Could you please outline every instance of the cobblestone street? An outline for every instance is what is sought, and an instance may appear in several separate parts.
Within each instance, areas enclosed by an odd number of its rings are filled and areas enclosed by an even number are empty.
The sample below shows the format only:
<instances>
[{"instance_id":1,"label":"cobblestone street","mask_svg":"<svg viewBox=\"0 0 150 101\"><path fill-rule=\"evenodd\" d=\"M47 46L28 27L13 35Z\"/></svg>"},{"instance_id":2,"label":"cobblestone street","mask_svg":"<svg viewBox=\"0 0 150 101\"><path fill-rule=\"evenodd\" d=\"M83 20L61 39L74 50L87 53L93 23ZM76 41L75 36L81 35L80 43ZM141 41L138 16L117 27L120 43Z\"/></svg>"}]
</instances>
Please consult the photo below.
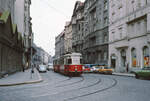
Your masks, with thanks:
<instances>
[{"instance_id":1,"label":"cobblestone street","mask_svg":"<svg viewBox=\"0 0 150 101\"><path fill-rule=\"evenodd\" d=\"M150 81L144 80L135 79L134 77L117 76L111 75L91 74L84 74L80 77L74 77L70 78L53 72L54 71L50 71L46 73L41 73L41 75L44 80L43 82L35 84L22 85L18 86L4 87L0 87L0 95L1 101L143 101L149 99L150 90Z\"/></svg>"}]
</instances>

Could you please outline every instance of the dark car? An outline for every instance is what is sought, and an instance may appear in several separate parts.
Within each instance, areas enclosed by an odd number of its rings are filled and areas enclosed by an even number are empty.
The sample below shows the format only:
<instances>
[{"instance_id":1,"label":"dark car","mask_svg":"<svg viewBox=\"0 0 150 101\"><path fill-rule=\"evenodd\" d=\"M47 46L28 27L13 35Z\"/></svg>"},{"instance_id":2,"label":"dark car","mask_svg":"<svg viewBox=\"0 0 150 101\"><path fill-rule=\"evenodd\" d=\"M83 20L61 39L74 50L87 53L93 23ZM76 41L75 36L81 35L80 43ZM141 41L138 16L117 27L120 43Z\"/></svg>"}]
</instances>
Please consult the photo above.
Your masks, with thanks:
<instances>
[{"instance_id":1,"label":"dark car","mask_svg":"<svg viewBox=\"0 0 150 101\"><path fill-rule=\"evenodd\" d=\"M149 79L150 81L150 67L144 67L143 69L135 72L135 76L137 79L140 78L145 79Z\"/></svg>"}]
</instances>

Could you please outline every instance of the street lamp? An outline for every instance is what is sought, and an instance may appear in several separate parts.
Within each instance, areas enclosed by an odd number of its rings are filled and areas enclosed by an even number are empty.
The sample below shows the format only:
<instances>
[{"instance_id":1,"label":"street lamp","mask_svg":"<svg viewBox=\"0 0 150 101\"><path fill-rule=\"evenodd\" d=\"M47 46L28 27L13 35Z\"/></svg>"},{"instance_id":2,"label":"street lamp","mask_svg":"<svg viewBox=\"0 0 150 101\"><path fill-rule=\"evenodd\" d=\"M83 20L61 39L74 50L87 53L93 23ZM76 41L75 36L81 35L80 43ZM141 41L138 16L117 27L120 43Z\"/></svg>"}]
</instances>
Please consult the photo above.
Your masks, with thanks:
<instances>
[{"instance_id":1,"label":"street lamp","mask_svg":"<svg viewBox=\"0 0 150 101\"><path fill-rule=\"evenodd\" d=\"M33 48L32 50L33 46L33 33L30 34L32 35L28 38L31 40L31 47L30 60L31 73L31 77L32 79L32 75L34 72L33 64L32 57L33 53L32 55Z\"/></svg>"}]
</instances>

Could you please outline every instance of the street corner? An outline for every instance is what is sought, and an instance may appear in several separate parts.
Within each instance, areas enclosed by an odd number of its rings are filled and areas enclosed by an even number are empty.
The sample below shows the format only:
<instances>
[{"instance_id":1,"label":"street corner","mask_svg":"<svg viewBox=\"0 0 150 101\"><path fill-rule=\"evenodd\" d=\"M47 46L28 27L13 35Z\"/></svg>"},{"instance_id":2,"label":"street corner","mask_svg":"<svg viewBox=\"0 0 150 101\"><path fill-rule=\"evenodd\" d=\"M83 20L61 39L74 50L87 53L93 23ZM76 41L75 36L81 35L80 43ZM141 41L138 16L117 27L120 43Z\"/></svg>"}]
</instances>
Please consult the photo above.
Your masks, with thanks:
<instances>
[{"instance_id":1,"label":"street corner","mask_svg":"<svg viewBox=\"0 0 150 101\"><path fill-rule=\"evenodd\" d=\"M30 70L28 70L26 71L22 73L22 72L11 75L4 78L0 79L0 87L9 86L23 85L27 84L31 84L43 82L43 80L41 76L37 70L33 70L36 71L32 74L30 74Z\"/></svg>"}]
</instances>

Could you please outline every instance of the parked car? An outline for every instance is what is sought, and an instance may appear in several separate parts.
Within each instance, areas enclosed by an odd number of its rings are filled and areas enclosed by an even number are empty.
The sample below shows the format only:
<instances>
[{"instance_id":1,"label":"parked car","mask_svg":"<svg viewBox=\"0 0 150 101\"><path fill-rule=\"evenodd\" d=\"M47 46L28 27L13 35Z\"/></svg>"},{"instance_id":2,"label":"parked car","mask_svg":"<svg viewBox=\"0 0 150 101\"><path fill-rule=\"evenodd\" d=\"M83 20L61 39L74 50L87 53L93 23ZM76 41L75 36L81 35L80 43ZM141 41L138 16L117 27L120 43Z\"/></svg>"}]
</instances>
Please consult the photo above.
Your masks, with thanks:
<instances>
[{"instance_id":1,"label":"parked car","mask_svg":"<svg viewBox=\"0 0 150 101\"><path fill-rule=\"evenodd\" d=\"M39 65L38 71L41 72L47 72L46 67L46 65Z\"/></svg>"},{"instance_id":2,"label":"parked car","mask_svg":"<svg viewBox=\"0 0 150 101\"><path fill-rule=\"evenodd\" d=\"M49 70L53 70L53 64L48 64L47 68L48 72Z\"/></svg>"},{"instance_id":3,"label":"parked car","mask_svg":"<svg viewBox=\"0 0 150 101\"><path fill-rule=\"evenodd\" d=\"M145 79L149 79L150 81L150 67L145 67L141 70L137 71L135 71L135 76L138 80L140 78Z\"/></svg>"},{"instance_id":4,"label":"parked car","mask_svg":"<svg viewBox=\"0 0 150 101\"><path fill-rule=\"evenodd\" d=\"M87 73L91 72L91 69L89 67L83 66L83 72Z\"/></svg>"},{"instance_id":5,"label":"parked car","mask_svg":"<svg viewBox=\"0 0 150 101\"><path fill-rule=\"evenodd\" d=\"M113 73L113 69L111 67L105 66L100 66L99 71L98 69L99 73L108 74L112 74Z\"/></svg>"},{"instance_id":6,"label":"parked car","mask_svg":"<svg viewBox=\"0 0 150 101\"><path fill-rule=\"evenodd\" d=\"M99 66L94 66L91 68L91 72L96 73L98 73L100 68Z\"/></svg>"}]
</instances>

